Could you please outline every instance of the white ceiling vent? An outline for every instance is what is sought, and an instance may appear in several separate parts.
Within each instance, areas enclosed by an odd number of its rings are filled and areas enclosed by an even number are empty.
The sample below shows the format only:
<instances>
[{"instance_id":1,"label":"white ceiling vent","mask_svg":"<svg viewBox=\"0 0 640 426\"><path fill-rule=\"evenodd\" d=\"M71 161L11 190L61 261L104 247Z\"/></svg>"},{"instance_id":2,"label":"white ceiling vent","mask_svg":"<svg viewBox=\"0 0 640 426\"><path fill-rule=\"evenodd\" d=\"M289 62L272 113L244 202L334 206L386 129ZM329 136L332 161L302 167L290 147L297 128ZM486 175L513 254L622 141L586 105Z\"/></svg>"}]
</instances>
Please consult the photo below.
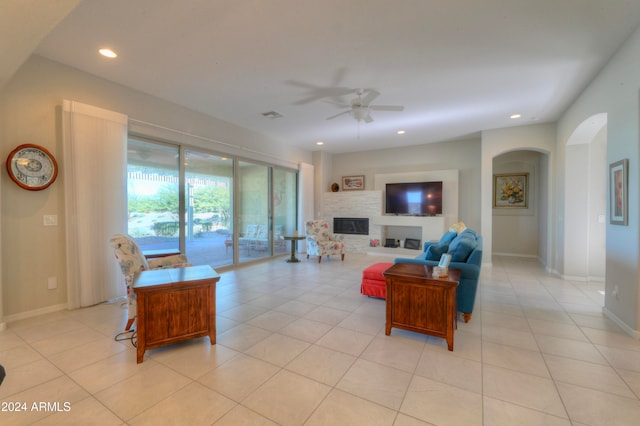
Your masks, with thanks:
<instances>
[{"instance_id":1,"label":"white ceiling vent","mask_svg":"<svg viewBox=\"0 0 640 426\"><path fill-rule=\"evenodd\" d=\"M262 114L264 117L274 119L281 118L284 116L280 113L275 111L270 111L268 112L262 113Z\"/></svg>"}]
</instances>

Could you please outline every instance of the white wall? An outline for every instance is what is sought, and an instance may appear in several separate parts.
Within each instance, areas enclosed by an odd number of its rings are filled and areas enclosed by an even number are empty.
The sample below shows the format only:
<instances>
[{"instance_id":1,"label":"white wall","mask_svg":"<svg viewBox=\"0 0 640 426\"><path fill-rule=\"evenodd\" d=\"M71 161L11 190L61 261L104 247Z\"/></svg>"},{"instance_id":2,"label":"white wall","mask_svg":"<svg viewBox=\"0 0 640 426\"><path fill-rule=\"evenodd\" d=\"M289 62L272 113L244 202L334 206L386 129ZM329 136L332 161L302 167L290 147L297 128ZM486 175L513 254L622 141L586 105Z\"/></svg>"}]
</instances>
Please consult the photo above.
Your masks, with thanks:
<instances>
[{"instance_id":1,"label":"white wall","mask_svg":"<svg viewBox=\"0 0 640 426\"><path fill-rule=\"evenodd\" d=\"M589 242L588 230L589 170L589 144L584 144L566 146L565 178L565 196L563 201L564 209L564 231L565 235L564 254L564 261L562 274L565 278L577 280L586 278L588 269L588 252L586 248Z\"/></svg>"},{"instance_id":2,"label":"white wall","mask_svg":"<svg viewBox=\"0 0 640 426\"><path fill-rule=\"evenodd\" d=\"M606 134L606 127L596 135L590 144L589 167L590 172L589 185L588 226L589 241L587 246L588 248L588 268L587 275L589 280L604 281L606 268L606 235L607 179L603 177L608 175L608 166L606 162L606 151L607 147Z\"/></svg>"},{"instance_id":3,"label":"white wall","mask_svg":"<svg viewBox=\"0 0 640 426\"><path fill-rule=\"evenodd\" d=\"M576 128L588 118L601 113L607 113L607 144L606 155L608 164L625 158L629 159L629 226L609 225L607 211L606 241L605 312L629 331L639 336L640 320L637 309L640 305L639 278L639 260L640 254L639 229L639 172L640 162L639 131L640 45L640 29L638 29L565 113L558 122L558 144L563 148ZM563 181L558 184L558 194L570 196ZM561 157L557 166L561 169L568 158ZM560 229L557 235L562 237L564 229ZM617 298L612 290L618 287ZM559 155L565 155L562 149L558 149Z\"/></svg>"},{"instance_id":4,"label":"white wall","mask_svg":"<svg viewBox=\"0 0 640 426\"><path fill-rule=\"evenodd\" d=\"M34 143L44 146L57 158L60 169L59 179L47 190L35 192L23 190L11 182L3 166L1 174L1 210L2 288L3 318L13 320L25 316L57 310L66 306L66 275L64 237L64 192L65 166L62 160L60 108L63 99L69 99L128 115L130 119L137 120L129 127L155 136L169 138L222 153L233 154L295 168L302 162L311 163L311 152L293 149L255 133L228 123L161 100L45 59L35 56L27 61L0 92L0 157L5 158L15 146L25 143ZM58 227L43 227L43 215L58 214ZM47 290L47 277L57 276L58 286L56 290ZM91 202L91 194L87 194L87 202Z\"/></svg>"},{"instance_id":5,"label":"white wall","mask_svg":"<svg viewBox=\"0 0 640 426\"><path fill-rule=\"evenodd\" d=\"M315 173L314 177L315 189L314 197L315 203L315 211L313 215L309 217L305 217L304 220L313 219L320 219L323 211L323 193L329 191L331 184L335 181L331 181L332 173L332 155L322 151L314 151L312 154ZM340 184L341 184L341 181L336 181Z\"/></svg>"}]
</instances>

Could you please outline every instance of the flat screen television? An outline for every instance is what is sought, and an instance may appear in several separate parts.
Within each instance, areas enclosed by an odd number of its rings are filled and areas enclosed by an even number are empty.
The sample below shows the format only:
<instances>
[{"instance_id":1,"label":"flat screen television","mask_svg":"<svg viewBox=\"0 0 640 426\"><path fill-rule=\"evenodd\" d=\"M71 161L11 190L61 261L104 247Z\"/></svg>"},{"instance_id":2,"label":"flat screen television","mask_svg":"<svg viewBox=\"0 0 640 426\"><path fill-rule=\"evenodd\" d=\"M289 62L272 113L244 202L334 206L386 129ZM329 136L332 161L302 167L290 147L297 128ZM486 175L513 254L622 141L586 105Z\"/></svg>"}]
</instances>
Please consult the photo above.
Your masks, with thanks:
<instances>
[{"instance_id":1,"label":"flat screen television","mask_svg":"<svg viewBox=\"0 0 640 426\"><path fill-rule=\"evenodd\" d=\"M442 214L442 197L443 181L433 181L431 182L395 183L387 183L385 195L385 213L389 215L401 215L432 216Z\"/></svg>"}]
</instances>

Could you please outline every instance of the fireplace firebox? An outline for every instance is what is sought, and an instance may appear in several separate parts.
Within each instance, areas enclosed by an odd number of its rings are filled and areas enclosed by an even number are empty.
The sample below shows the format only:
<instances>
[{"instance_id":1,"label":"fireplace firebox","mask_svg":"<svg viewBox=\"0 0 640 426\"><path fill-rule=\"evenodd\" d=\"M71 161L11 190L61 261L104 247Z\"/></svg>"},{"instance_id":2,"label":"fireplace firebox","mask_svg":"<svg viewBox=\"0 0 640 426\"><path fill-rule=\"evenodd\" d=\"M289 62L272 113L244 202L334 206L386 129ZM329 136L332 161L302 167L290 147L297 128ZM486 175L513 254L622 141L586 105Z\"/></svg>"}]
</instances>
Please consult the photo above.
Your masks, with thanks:
<instances>
[{"instance_id":1,"label":"fireplace firebox","mask_svg":"<svg viewBox=\"0 0 640 426\"><path fill-rule=\"evenodd\" d=\"M333 218L333 232L337 234L345 234L368 235L369 233L369 218Z\"/></svg>"}]
</instances>

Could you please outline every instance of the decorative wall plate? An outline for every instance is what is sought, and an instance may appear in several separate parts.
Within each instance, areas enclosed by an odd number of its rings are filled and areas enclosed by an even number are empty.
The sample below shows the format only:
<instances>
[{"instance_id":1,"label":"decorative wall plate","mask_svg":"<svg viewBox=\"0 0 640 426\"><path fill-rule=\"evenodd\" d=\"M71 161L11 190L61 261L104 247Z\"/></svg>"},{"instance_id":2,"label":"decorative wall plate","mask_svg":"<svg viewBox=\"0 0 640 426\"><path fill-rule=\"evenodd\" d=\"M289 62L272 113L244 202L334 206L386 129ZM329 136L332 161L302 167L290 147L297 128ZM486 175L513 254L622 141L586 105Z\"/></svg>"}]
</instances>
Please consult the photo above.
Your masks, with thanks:
<instances>
[{"instance_id":1,"label":"decorative wall plate","mask_svg":"<svg viewBox=\"0 0 640 426\"><path fill-rule=\"evenodd\" d=\"M338 183L336 183L334 182L331 186L331 191L333 192L337 192L339 191L339 187Z\"/></svg>"},{"instance_id":2,"label":"decorative wall plate","mask_svg":"<svg viewBox=\"0 0 640 426\"><path fill-rule=\"evenodd\" d=\"M7 158L6 165L8 173L12 180L19 186L24 189L35 191L46 189L55 181L58 173L58 168L57 163L53 155L46 148L33 144L23 144L14 149Z\"/></svg>"}]
</instances>

